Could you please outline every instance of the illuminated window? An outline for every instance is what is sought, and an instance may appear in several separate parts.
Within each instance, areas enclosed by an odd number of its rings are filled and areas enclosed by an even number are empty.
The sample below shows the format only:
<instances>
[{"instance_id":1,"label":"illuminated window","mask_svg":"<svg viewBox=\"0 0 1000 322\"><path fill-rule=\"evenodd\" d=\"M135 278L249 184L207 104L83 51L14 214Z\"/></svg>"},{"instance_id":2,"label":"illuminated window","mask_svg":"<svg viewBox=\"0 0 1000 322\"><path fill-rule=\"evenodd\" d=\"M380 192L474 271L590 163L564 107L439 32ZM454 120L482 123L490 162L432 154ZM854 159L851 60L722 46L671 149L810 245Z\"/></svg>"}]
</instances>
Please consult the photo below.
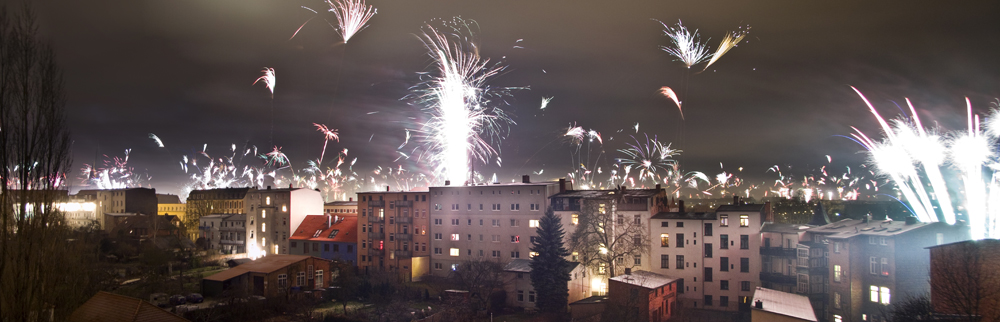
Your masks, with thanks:
<instances>
[{"instance_id":1,"label":"illuminated window","mask_svg":"<svg viewBox=\"0 0 1000 322\"><path fill-rule=\"evenodd\" d=\"M262 223L262 232L266 232L266 223Z\"/></svg>"},{"instance_id":2,"label":"illuminated window","mask_svg":"<svg viewBox=\"0 0 1000 322\"><path fill-rule=\"evenodd\" d=\"M266 205L270 205L271 204L271 200L269 196L265 198L265 201Z\"/></svg>"},{"instance_id":3,"label":"illuminated window","mask_svg":"<svg viewBox=\"0 0 1000 322\"><path fill-rule=\"evenodd\" d=\"M599 204L598 210L600 214L606 214L606 205L604 204Z\"/></svg>"},{"instance_id":4,"label":"illuminated window","mask_svg":"<svg viewBox=\"0 0 1000 322\"><path fill-rule=\"evenodd\" d=\"M728 215L721 215L720 220L720 226L723 227L728 227Z\"/></svg>"},{"instance_id":5,"label":"illuminated window","mask_svg":"<svg viewBox=\"0 0 1000 322\"><path fill-rule=\"evenodd\" d=\"M538 227L539 225L539 220L529 220L529 227L534 228Z\"/></svg>"},{"instance_id":6,"label":"illuminated window","mask_svg":"<svg viewBox=\"0 0 1000 322\"><path fill-rule=\"evenodd\" d=\"M881 275L886 276L890 275L889 274L889 267L888 258L881 258Z\"/></svg>"},{"instance_id":7,"label":"illuminated window","mask_svg":"<svg viewBox=\"0 0 1000 322\"><path fill-rule=\"evenodd\" d=\"M276 243L274 246L274 252L276 255L279 251L278 245Z\"/></svg>"},{"instance_id":8,"label":"illuminated window","mask_svg":"<svg viewBox=\"0 0 1000 322\"><path fill-rule=\"evenodd\" d=\"M879 302L879 287L871 284L870 289L870 301L873 302Z\"/></svg>"},{"instance_id":9,"label":"illuminated window","mask_svg":"<svg viewBox=\"0 0 1000 322\"><path fill-rule=\"evenodd\" d=\"M529 252L529 258L532 258L538 255L538 253L536 252Z\"/></svg>"},{"instance_id":10,"label":"illuminated window","mask_svg":"<svg viewBox=\"0 0 1000 322\"><path fill-rule=\"evenodd\" d=\"M266 210L261 210L262 216L262 218L266 218Z\"/></svg>"},{"instance_id":11,"label":"illuminated window","mask_svg":"<svg viewBox=\"0 0 1000 322\"><path fill-rule=\"evenodd\" d=\"M458 234L451 234L451 240L454 241L459 241L460 239L460 235Z\"/></svg>"},{"instance_id":12,"label":"illuminated window","mask_svg":"<svg viewBox=\"0 0 1000 322\"><path fill-rule=\"evenodd\" d=\"M890 303L890 289L886 287L880 287L881 303L881 304L885 305L889 305Z\"/></svg>"},{"instance_id":13,"label":"illuminated window","mask_svg":"<svg viewBox=\"0 0 1000 322\"><path fill-rule=\"evenodd\" d=\"M660 237L661 241L661 247L669 247L669 234L665 233L662 233Z\"/></svg>"},{"instance_id":14,"label":"illuminated window","mask_svg":"<svg viewBox=\"0 0 1000 322\"><path fill-rule=\"evenodd\" d=\"M837 282L841 282L841 278L842 270L841 265L834 265L834 281Z\"/></svg>"},{"instance_id":15,"label":"illuminated window","mask_svg":"<svg viewBox=\"0 0 1000 322\"><path fill-rule=\"evenodd\" d=\"M834 319L834 322L843 322L843 319L841 315L833 315Z\"/></svg>"},{"instance_id":16,"label":"illuminated window","mask_svg":"<svg viewBox=\"0 0 1000 322\"><path fill-rule=\"evenodd\" d=\"M450 248L450 256L454 256L452 257L459 256L460 254L460 250L457 248Z\"/></svg>"},{"instance_id":17,"label":"illuminated window","mask_svg":"<svg viewBox=\"0 0 1000 322\"><path fill-rule=\"evenodd\" d=\"M747 215L740 215L740 227L749 227L749 216Z\"/></svg>"},{"instance_id":18,"label":"illuminated window","mask_svg":"<svg viewBox=\"0 0 1000 322\"><path fill-rule=\"evenodd\" d=\"M572 214L571 217L571 221L572 225L578 225L579 223L579 215L577 214Z\"/></svg>"},{"instance_id":19,"label":"illuminated window","mask_svg":"<svg viewBox=\"0 0 1000 322\"><path fill-rule=\"evenodd\" d=\"M287 212L287 205L282 205L282 212Z\"/></svg>"},{"instance_id":20,"label":"illuminated window","mask_svg":"<svg viewBox=\"0 0 1000 322\"><path fill-rule=\"evenodd\" d=\"M262 238L261 246L263 247L266 246L266 238Z\"/></svg>"}]
</instances>

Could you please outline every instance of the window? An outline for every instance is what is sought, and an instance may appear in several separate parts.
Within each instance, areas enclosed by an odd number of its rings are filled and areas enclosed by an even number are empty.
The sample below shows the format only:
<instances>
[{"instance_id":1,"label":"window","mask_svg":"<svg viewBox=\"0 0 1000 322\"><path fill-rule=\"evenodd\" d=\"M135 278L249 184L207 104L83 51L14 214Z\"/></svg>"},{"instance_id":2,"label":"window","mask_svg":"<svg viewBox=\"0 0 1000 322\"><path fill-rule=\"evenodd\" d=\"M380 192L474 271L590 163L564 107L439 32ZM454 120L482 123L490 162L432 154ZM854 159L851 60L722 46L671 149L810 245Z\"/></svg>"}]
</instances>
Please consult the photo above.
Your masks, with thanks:
<instances>
[{"instance_id":1,"label":"window","mask_svg":"<svg viewBox=\"0 0 1000 322\"><path fill-rule=\"evenodd\" d=\"M661 227L669 227L669 225L667 221L663 221L662 223L661 221Z\"/></svg>"},{"instance_id":2,"label":"window","mask_svg":"<svg viewBox=\"0 0 1000 322\"><path fill-rule=\"evenodd\" d=\"M661 255L661 268L669 268L669 255Z\"/></svg>"},{"instance_id":3,"label":"window","mask_svg":"<svg viewBox=\"0 0 1000 322\"><path fill-rule=\"evenodd\" d=\"M442 225L443 221L443 219L437 218L438 219L434 219L434 225L438 225L438 226Z\"/></svg>"},{"instance_id":4,"label":"window","mask_svg":"<svg viewBox=\"0 0 1000 322\"><path fill-rule=\"evenodd\" d=\"M722 271L729 271L729 266L730 266L728 257L721 257L720 260L720 265L719 270Z\"/></svg>"},{"instance_id":5,"label":"window","mask_svg":"<svg viewBox=\"0 0 1000 322\"><path fill-rule=\"evenodd\" d=\"M491 252L491 256L494 258L498 258L500 255L500 251L496 250L495 250Z\"/></svg>"},{"instance_id":6,"label":"window","mask_svg":"<svg viewBox=\"0 0 1000 322\"><path fill-rule=\"evenodd\" d=\"M287 288L288 280L288 278L286 274L280 274L279 273L277 283L278 281L278 287L282 289L283 289Z\"/></svg>"},{"instance_id":7,"label":"window","mask_svg":"<svg viewBox=\"0 0 1000 322\"><path fill-rule=\"evenodd\" d=\"M889 276L889 267L888 258L881 258L881 275L884 276Z\"/></svg>"},{"instance_id":8,"label":"window","mask_svg":"<svg viewBox=\"0 0 1000 322\"><path fill-rule=\"evenodd\" d=\"M886 287L882 287L871 285L870 288L870 298L871 302L878 303L885 305L890 305L890 289Z\"/></svg>"},{"instance_id":9,"label":"window","mask_svg":"<svg viewBox=\"0 0 1000 322\"><path fill-rule=\"evenodd\" d=\"M492 242L499 242L500 240L500 235L492 235Z\"/></svg>"},{"instance_id":10,"label":"window","mask_svg":"<svg viewBox=\"0 0 1000 322\"><path fill-rule=\"evenodd\" d=\"M634 256L634 265L638 266L641 265L642 265L641 260L641 255L637 254L635 255Z\"/></svg>"},{"instance_id":11,"label":"window","mask_svg":"<svg viewBox=\"0 0 1000 322\"><path fill-rule=\"evenodd\" d=\"M711 295L705 295L704 298L704 306L712 306L713 304L713 296Z\"/></svg>"},{"instance_id":12,"label":"window","mask_svg":"<svg viewBox=\"0 0 1000 322\"><path fill-rule=\"evenodd\" d=\"M740 272L749 272L749 258L740 258Z\"/></svg>"},{"instance_id":13,"label":"window","mask_svg":"<svg viewBox=\"0 0 1000 322\"><path fill-rule=\"evenodd\" d=\"M679 228L683 228L684 226L684 222L677 222L676 226L675 227Z\"/></svg>"},{"instance_id":14,"label":"window","mask_svg":"<svg viewBox=\"0 0 1000 322\"><path fill-rule=\"evenodd\" d=\"M571 224L574 225L578 225L579 223L579 215L577 214L572 214L571 217Z\"/></svg>"},{"instance_id":15,"label":"window","mask_svg":"<svg viewBox=\"0 0 1000 322\"><path fill-rule=\"evenodd\" d=\"M511 204L510 210L515 211L519 211L520 205L521 204Z\"/></svg>"},{"instance_id":16,"label":"window","mask_svg":"<svg viewBox=\"0 0 1000 322\"><path fill-rule=\"evenodd\" d=\"M641 215L634 215L634 223L637 225L641 225Z\"/></svg>"},{"instance_id":17,"label":"window","mask_svg":"<svg viewBox=\"0 0 1000 322\"><path fill-rule=\"evenodd\" d=\"M884 305L889 305L890 303L890 289L886 287L880 287L880 297L881 295L880 303Z\"/></svg>"},{"instance_id":18,"label":"window","mask_svg":"<svg viewBox=\"0 0 1000 322\"><path fill-rule=\"evenodd\" d=\"M500 220L497 219L493 219L492 222L492 226L495 227L500 227Z\"/></svg>"},{"instance_id":19,"label":"window","mask_svg":"<svg viewBox=\"0 0 1000 322\"><path fill-rule=\"evenodd\" d=\"M728 296L720 296L719 301L719 306L724 307L728 307L728 304L729 300Z\"/></svg>"},{"instance_id":20,"label":"window","mask_svg":"<svg viewBox=\"0 0 1000 322\"><path fill-rule=\"evenodd\" d=\"M517 301L522 302L524 301L524 291L520 290L518 290L517 293Z\"/></svg>"},{"instance_id":21,"label":"window","mask_svg":"<svg viewBox=\"0 0 1000 322\"><path fill-rule=\"evenodd\" d=\"M458 219L453 219L452 218L451 223L454 226L458 226L460 224L460 220Z\"/></svg>"},{"instance_id":22,"label":"window","mask_svg":"<svg viewBox=\"0 0 1000 322\"><path fill-rule=\"evenodd\" d=\"M676 234L676 247L681 248L685 247L684 246L684 234Z\"/></svg>"},{"instance_id":23,"label":"window","mask_svg":"<svg viewBox=\"0 0 1000 322\"><path fill-rule=\"evenodd\" d=\"M530 302L534 303L535 301L536 295L535 291L529 291L528 302Z\"/></svg>"},{"instance_id":24,"label":"window","mask_svg":"<svg viewBox=\"0 0 1000 322\"><path fill-rule=\"evenodd\" d=\"M529 220L529 227L534 228L540 227L539 226L539 220Z\"/></svg>"},{"instance_id":25,"label":"window","mask_svg":"<svg viewBox=\"0 0 1000 322\"><path fill-rule=\"evenodd\" d=\"M271 200L269 196L265 197L265 203L266 205L270 205L271 204Z\"/></svg>"},{"instance_id":26,"label":"window","mask_svg":"<svg viewBox=\"0 0 1000 322\"><path fill-rule=\"evenodd\" d=\"M751 291L751 282L749 281L741 281L741 291Z\"/></svg>"},{"instance_id":27,"label":"window","mask_svg":"<svg viewBox=\"0 0 1000 322\"><path fill-rule=\"evenodd\" d=\"M460 239L460 234L451 234L451 240L454 241L459 241Z\"/></svg>"},{"instance_id":28,"label":"window","mask_svg":"<svg viewBox=\"0 0 1000 322\"><path fill-rule=\"evenodd\" d=\"M437 270L441 270L442 268L442 264L440 263L434 263L434 268Z\"/></svg>"},{"instance_id":29,"label":"window","mask_svg":"<svg viewBox=\"0 0 1000 322\"><path fill-rule=\"evenodd\" d=\"M440 248L434 248L434 254L438 254L438 255L442 254L442 249Z\"/></svg>"},{"instance_id":30,"label":"window","mask_svg":"<svg viewBox=\"0 0 1000 322\"><path fill-rule=\"evenodd\" d=\"M711 223L705 223L704 226L704 236L713 236L713 228Z\"/></svg>"},{"instance_id":31,"label":"window","mask_svg":"<svg viewBox=\"0 0 1000 322\"><path fill-rule=\"evenodd\" d=\"M513 219L511 219L510 222L511 223L510 226L513 227L519 227L519 220Z\"/></svg>"},{"instance_id":32,"label":"window","mask_svg":"<svg viewBox=\"0 0 1000 322\"><path fill-rule=\"evenodd\" d=\"M437 240L442 240L442 234L440 233L435 233L434 235L434 239Z\"/></svg>"},{"instance_id":33,"label":"window","mask_svg":"<svg viewBox=\"0 0 1000 322\"><path fill-rule=\"evenodd\" d=\"M834 242L834 253L840 253L841 242Z\"/></svg>"},{"instance_id":34,"label":"window","mask_svg":"<svg viewBox=\"0 0 1000 322\"><path fill-rule=\"evenodd\" d=\"M511 254L511 258L520 258L519 255L519 251L512 251Z\"/></svg>"},{"instance_id":35,"label":"window","mask_svg":"<svg viewBox=\"0 0 1000 322\"><path fill-rule=\"evenodd\" d=\"M887 246L888 245L886 237L880 237L879 240L880 245L885 246Z\"/></svg>"},{"instance_id":36,"label":"window","mask_svg":"<svg viewBox=\"0 0 1000 322\"><path fill-rule=\"evenodd\" d=\"M875 275L879 273L879 261L877 257L870 257L870 274Z\"/></svg>"},{"instance_id":37,"label":"window","mask_svg":"<svg viewBox=\"0 0 1000 322\"><path fill-rule=\"evenodd\" d=\"M300 271L297 275L296 287L297 286L305 286L306 280L306 276L304 271Z\"/></svg>"},{"instance_id":38,"label":"window","mask_svg":"<svg viewBox=\"0 0 1000 322\"><path fill-rule=\"evenodd\" d=\"M704 256L707 258L712 258L713 256L713 250L712 245L711 243L707 243L705 244L704 245Z\"/></svg>"},{"instance_id":39,"label":"window","mask_svg":"<svg viewBox=\"0 0 1000 322\"><path fill-rule=\"evenodd\" d=\"M843 319L841 315L833 315L834 321L832 322L843 322Z\"/></svg>"},{"instance_id":40,"label":"window","mask_svg":"<svg viewBox=\"0 0 1000 322\"><path fill-rule=\"evenodd\" d=\"M842 270L841 265L834 265L834 273L833 271L834 278L834 282L841 282L841 278Z\"/></svg>"},{"instance_id":41,"label":"window","mask_svg":"<svg viewBox=\"0 0 1000 322\"><path fill-rule=\"evenodd\" d=\"M684 263L685 263L683 255L676 255L675 258L676 262L675 265L676 269L684 269Z\"/></svg>"},{"instance_id":42,"label":"window","mask_svg":"<svg viewBox=\"0 0 1000 322\"><path fill-rule=\"evenodd\" d=\"M720 227L728 227L728 215L721 215L720 218Z\"/></svg>"},{"instance_id":43,"label":"window","mask_svg":"<svg viewBox=\"0 0 1000 322\"><path fill-rule=\"evenodd\" d=\"M661 241L661 247L669 247L669 234L665 233L661 233L660 237Z\"/></svg>"},{"instance_id":44,"label":"window","mask_svg":"<svg viewBox=\"0 0 1000 322\"><path fill-rule=\"evenodd\" d=\"M876 245L878 237L874 236L869 236L869 244L874 245Z\"/></svg>"},{"instance_id":45,"label":"window","mask_svg":"<svg viewBox=\"0 0 1000 322\"><path fill-rule=\"evenodd\" d=\"M451 256L455 257L460 255L460 250L457 248L450 248L450 256Z\"/></svg>"},{"instance_id":46,"label":"window","mask_svg":"<svg viewBox=\"0 0 1000 322\"><path fill-rule=\"evenodd\" d=\"M740 249L749 249L749 235L740 235Z\"/></svg>"},{"instance_id":47,"label":"window","mask_svg":"<svg viewBox=\"0 0 1000 322\"><path fill-rule=\"evenodd\" d=\"M316 288L323 288L323 270L316 270L315 273L315 280L314 278Z\"/></svg>"},{"instance_id":48,"label":"window","mask_svg":"<svg viewBox=\"0 0 1000 322\"><path fill-rule=\"evenodd\" d=\"M703 268L704 272L704 282L713 282L712 269L708 267L705 267Z\"/></svg>"},{"instance_id":49,"label":"window","mask_svg":"<svg viewBox=\"0 0 1000 322\"><path fill-rule=\"evenodd\" d=\"M262 223L262 232L266 232L266 223Z\"/></svg>"},{"instance_id":50,"label":"window","mask_svg":"<svg viewBox=\"0 0 1000 322\"><path fill-rule=\"evenodd\" d=\"M728 236L727 234L724 234L720 235L720 249L728 249L729 247L729 243Z\"/></svg>"},{"instance_id":51,"label":"window","mask_svg":"<svg viewBox=\"0 0 1000 322\"><path fill-rule=\"evenodd\" d=\"M451 264L451 271L456 271L458 269L459 265L460 264Z\"/></svg>"},{"instance_id":52,"label":"window","mask_svg":"<svg viewBox=\"0 0 1000 322\"><path fill-rule=\"evenodd\" d=\"M747 215L740 215L740 227L749 227L749 216Z\"/></svg>"},{"instance_id":53,"label":"window","mask_svg":"<svg viewBox=\"0 0 1000 322\"><path fill-rule=\"evenodd\" d=\"M834 297L833 295L834 301L834 308L839 309L841 309L841 294L838 292L834 292Z\"/></svg>"},{"instance_id":54,"label":"window","mask_svg":"<svg viewBox=\"0 0 1000 322\"><path fill-rule=\"evenodd\" d=\"M519 243L519 235L512 235L511 238L511 243Z\"/></svg>"},{"instance_id":55,"label":"window","mask_svg":"<svg viewBox=\"0 0 1000 322\"><path fill-rule=\"evenodd\" d=\"M729 290L729 281L727 280L721 280L720 283L720 290Z\"/></svg>"}]
</instances>

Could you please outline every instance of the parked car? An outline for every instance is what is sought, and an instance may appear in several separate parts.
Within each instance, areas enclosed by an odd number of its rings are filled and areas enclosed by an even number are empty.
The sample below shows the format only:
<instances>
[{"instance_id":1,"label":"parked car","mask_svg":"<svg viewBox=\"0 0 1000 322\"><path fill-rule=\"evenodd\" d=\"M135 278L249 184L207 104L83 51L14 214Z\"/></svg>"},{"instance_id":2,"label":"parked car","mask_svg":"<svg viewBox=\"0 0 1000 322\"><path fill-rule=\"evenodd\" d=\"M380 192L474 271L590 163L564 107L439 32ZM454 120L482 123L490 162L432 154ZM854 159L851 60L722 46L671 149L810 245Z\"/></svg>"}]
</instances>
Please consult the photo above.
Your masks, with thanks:
<instances>
[{"instance_id":1,"label":"parked car","mask_svg":"<svg viewBox=\"0 0 1000 322\"><path fill-rule=\"evenodd\" d=\"M165 293L154 293L150 295L150 303L151 303L158 306L159 307L164 308L169 306L169 295Z\"/></svg>"},{"instance_id":2,"label":"parked car","mask_svg":"<svg viewBox=\"0 0 1000 322\"><path fill-rule=\"evenodd\" d=\"M182 295L177 294L179 295L175 295L171 296L169 300L171 305L176 305L185 304L186 302L186 298Z\"/></svg>"},{"instance_id":3,"label":"parked car","mask_svg":"<svg viewBox=\"0 0 1000 322\"><path fill-rule=\"evenodd\" d=\"M186 296L187 303L202 303L204 300L204 298L201 294L197 293L191 293Z\"/></svg>"}]
</instances>

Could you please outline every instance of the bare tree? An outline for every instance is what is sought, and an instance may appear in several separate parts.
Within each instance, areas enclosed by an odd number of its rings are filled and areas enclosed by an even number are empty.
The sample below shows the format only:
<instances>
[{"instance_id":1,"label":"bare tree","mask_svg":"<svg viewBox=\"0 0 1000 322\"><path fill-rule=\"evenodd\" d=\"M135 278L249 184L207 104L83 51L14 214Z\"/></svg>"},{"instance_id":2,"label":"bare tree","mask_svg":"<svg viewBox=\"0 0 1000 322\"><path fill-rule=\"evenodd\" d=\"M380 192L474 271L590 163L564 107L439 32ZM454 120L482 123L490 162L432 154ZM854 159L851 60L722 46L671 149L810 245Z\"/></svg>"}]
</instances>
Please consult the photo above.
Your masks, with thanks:
<instances>
[{"instance_id":1,"label":"bare tree","mask_svg":"<svg viewBox=\"0 0 1000 322\"><path fill-rule=\"evenodd\" d=\"M649 253L650 246L648 233L644 221L637 222L634 218L628 218L616 210L616 206L621 201L616 198L609 199L594 199L582 201L580 220L570 239L570 249L580 255L580 262L590 270L607 278L623 274L625 269L633 267L636 258Z\"/></svg>"},{"instance_id":2,"label":"bare tree","mask_svg":"<svg viewBox=\"0 0 1000 322\"><path fill-rule=\"evenodd\" d=\"M86 259L83 243L67 243L71 236L57 205L61 198L58 190L65 187L65 174L70 164L69 148L70 141L66 123L63 79L52 48L38 38L37 27L29 5L25 4L22 11L12 12L5 6L0 6L0 172L0 245L0 319L7 321L35 321L66 317L70 308L66 303L79 303L72 296L90 296L94 294L80 294L78 281L73 281L75 272L64 269Z\"/></svg>"},{"instance_id":3,"label":"bare tree","mask_svg":"<svg viewBox=\"0 0 1000 322\"><path fill-rule=\"evenodd\" d=\"M932 248L931 281L931 302L936 313L949 314L965 317L969 321L989 321L1000 321L1000 271L995 267L1000 261L1000 255L996 251L995 240L965 242Z\"/></svg>"},{"instance_id":4,"label":"bare tree","mask_svg":"<svg viewBox=\"0 0 1000 322\"><path fill-rule=\"evenodd\" d=\"M505 282L503 271L505 263L481 258L476 259L471 259L461 263L456 270L452 271L450 278L459 286L470 292L472 299L479 309L490 310L490 297L494 291L502 290Z\"/></svg>"}]
</instances>

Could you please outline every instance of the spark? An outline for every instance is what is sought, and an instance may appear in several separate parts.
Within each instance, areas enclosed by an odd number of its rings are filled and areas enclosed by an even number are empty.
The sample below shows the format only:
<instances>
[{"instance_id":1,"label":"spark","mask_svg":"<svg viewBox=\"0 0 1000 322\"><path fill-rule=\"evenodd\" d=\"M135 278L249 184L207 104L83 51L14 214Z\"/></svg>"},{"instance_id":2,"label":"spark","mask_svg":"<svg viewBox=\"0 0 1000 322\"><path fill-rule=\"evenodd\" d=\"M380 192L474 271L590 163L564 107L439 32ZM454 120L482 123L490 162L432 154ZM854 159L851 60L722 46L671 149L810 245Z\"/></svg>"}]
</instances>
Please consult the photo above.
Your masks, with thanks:
<instances>
[{"instance_id":1,"label":"spark","mask_svg":"<svg viewBox=\"0 0 1000 322\"><path fill-rule=\"evenodd\" d=\"M149 138L154 140L156 143L158 147L163 148L164 146L164 145L161 139L156 135L152 133L149 133Z\"/></svg>"},{"instance_id":2,"label":"spark","mask_svg":"<svg viewBox=\"0 0 1000 322\"><path fill-rule=\"evenodd\" d=\"M542 97L540 109L543 110L547 107L550 102L554 97Z\"/></svg>"},{"instance_id":3,"label":"spark","mask_svg":"<svg viewBox=\"0 0 1000 322\"><path fill-rule=\"evenodd\" d=\"M670 38L671 42L671 46L661 46L661 49L670 55L676 57L676 60L680 61L688 68L703 62L709 58L708 50L705 44L701 42L697 30L691 32L679 21L675 27L669 26L662 22L664 35Z\"/></svg>"},{"instance_id":4,"label":"spark","mask_svg":"<svg viewBox=\"0 0 1000 322\"><path fill-rule=\"evenodd\" d=\"M319 124L317 123L313 123L319 132L323 133L324 137L324 143L319 162L320 164L324 158L327 145L328 142L332 140L339 142L339 134L337 129L330 129L325 125Z\"/></svg>"},{"instance_id":5,"label":"spark","mask_svg":"<svg viewBox=\"0 0 1000 322\"><path fill-rule=\"evenodd\" d=\"M327 12L332 12L335 16L337 20L337 26L331 25L338 33L345 44L357 33L366 28L368 20L377 13L377 9L372 6L366 5L364 0L327 0L325 1L330 7ZM290 39L295 37L300 30L309 22L316 17L314 16L302 24L293 34ZM302 8L318 14L318 11L303 6Z\"/></svg>"},{"instance_id":6,"label":"spark","mask_svg":"<svg viewBox=\"0 0 1000 322\"><path fill-rule=\"evenodd\" d=\"M706 65L703 71L716 62L731 49L737 46L737 45L749 32L750 27L748 25L745 29L741 28L738 30L727 33L724 37L716 51Z\"/></svg>"},{"instance_id":7,"label":"spark","mask_svg":"<svg viewBox=\"0 0 1000 322\"><path fill-rule=\"evenodd\" d=\"M671 99L676 105L682 117L682 121L684 118L683 111L681 107L681 103L674 91L669 87L665 86L664 86L660 88L660 93L664 96Z\"/></svg>"}]
</instances>

